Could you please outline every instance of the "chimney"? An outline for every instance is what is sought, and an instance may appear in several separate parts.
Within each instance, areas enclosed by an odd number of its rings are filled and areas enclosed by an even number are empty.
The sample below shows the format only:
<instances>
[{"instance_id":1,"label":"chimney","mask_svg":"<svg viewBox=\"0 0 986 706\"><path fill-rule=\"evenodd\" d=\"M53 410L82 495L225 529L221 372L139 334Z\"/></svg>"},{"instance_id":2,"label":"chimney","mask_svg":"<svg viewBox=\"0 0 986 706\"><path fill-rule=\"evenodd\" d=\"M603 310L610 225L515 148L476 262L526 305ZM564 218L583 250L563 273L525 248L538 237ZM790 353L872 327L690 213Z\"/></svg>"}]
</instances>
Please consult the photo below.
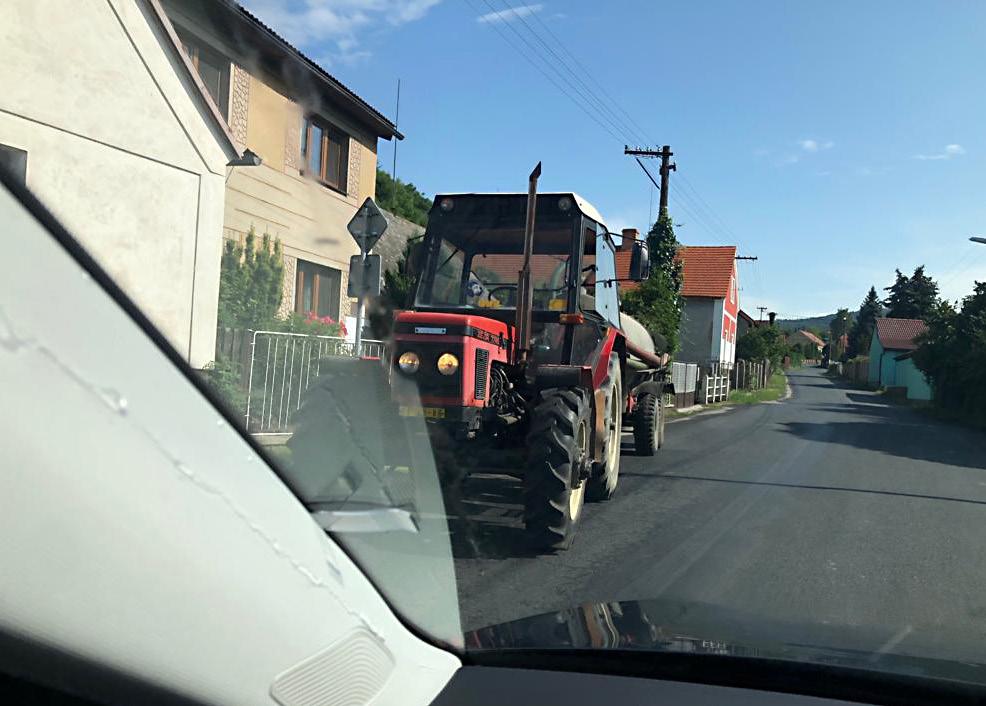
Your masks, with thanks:
<instances>
[{"instance_id":1,"label":"chimney","mask_svg":"<svg viewBox=\"0 0 986 706\"><path fill-rule=\"evenodd\" d=\"M768 312L769 321L769 325L773 326L774 325L777 314L776 312Z\"/></svg>"},{"instance_id":2,"label":"chimney","mask_svg":"<svg viewBox=\"0 0 986 706\"><path fill-rule=\"evenodd\" d=\"M625 228L621 230L623 238L619 251L632 251L633 241L634 241L639 239L639 231L635 228Z\"/></svg>"}]
</instances>

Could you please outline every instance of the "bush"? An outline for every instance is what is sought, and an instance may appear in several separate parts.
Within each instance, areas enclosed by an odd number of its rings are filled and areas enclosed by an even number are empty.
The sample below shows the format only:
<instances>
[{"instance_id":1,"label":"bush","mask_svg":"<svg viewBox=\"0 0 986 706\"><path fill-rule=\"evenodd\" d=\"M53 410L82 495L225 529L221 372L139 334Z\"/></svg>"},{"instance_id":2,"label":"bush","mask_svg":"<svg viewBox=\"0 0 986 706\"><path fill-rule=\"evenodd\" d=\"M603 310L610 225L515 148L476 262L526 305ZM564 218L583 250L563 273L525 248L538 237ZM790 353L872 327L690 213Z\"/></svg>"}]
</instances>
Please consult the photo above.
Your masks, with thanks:
<instances>
[{"instance_id":1,"label":"bush","mask_svg":"<svg viewBox=\"0 0 986 706\"><path fill-rule=\"evenodd\" d=\"M226 404L229 410L237 415L242 414L246 404L246 395L242 383L240 366L232 361L219 359L206 365L202 371L203 378L209 388L219 396Z\"/></svg>"},{"instance_id":2,"label":"bush","mask_svg":"<svg viewBox=\"0 0 986 706\"><path fill-rule=\"evenodd\" d=\"M916 367L924 373L933 385L936 405L977 421L986 422L986 282L977 282L972 294L964 298L961 308L957 311L947 303L940 304L927 320L928 331L921 339L913 357Z\"/></svg>"},{"instance_id":3,"label":"bush","mask_svg":"<svg viewBox=\"0 0 986 706\"><path fill-rule=\"evenodd\" d=\"M279 239L272 240L270 234L264 233L258 246L254 230L252 226L246 236L244 244L230 240L225 241L221 261L218 312L218 324L225 327L259 329L270 326L275 320L283 295L284 266L282 246Z\"/></svg>"},{"instance_id":4,"label":"bush","mask_svg":"<svg viewBox=\"0 0 986 706\"><path fill-rule=\"evenodd\" d=\"M292 313L287 318L273 322L272 329L279 332L298 333L317 336L324 336L343 337L348 334L344 322L337 321L327 316L318 318L312 311L306 315Z\"/></svg>"}]
</instances>

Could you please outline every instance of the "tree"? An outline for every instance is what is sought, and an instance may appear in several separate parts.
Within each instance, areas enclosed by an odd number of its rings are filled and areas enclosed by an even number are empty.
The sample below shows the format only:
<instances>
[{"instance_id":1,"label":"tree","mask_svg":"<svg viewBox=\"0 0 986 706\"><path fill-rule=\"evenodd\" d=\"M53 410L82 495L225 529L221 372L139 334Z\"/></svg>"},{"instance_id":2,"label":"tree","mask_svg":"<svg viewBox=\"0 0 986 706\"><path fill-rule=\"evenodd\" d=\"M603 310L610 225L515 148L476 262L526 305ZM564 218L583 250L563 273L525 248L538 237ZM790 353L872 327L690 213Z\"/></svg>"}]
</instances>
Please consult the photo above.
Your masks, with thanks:
<instances>
[{"instance_id":1,"label":"tree","mask_svg":"<svg viewBox=\"0 0 986 706\"><path fill-rule=\"evenodd\" d=\"M960 413L981 423L986 423L986 282L976 282L973 293L964 298L959 312L947 302L940 302L926 320L928 331L919 340L919 346L912 356L916 367L924 373L932 384L936 403L940 406Z\"/></svg>"},{"instance_id":2,"label":"tree","mask_svg":"<svg viewBox=\"0 0 986 706\"><path fill-rule=\"evenodd\" d=\"M382 208L392 213L422 226L426 225L428 212L433 203L412 184L403 182L399 179L395 181L384 171L378 168L376 178L376 202Z\"/></svg>"},{"instance_id":3,"label":"tree","mask_svg":"<svg viewBox=\"0 0 986 706\"><path fill-rule=\"evenodd\" d=\"M925 319L931 316L937 309L939 302L939 288L932 278L924 274L924 266L922 265L915 269L910 279L908 288L912 307L912 318Z\"/></svg>"},{"instance_id":4,"label":"tree","mask_svg":"<svg viewBox=\"0 0 986 706\"><path fill-rule=\"evenodd\" d=\"M899 318L924 319L932 315L936 310L939 300L937 283L924 273L924 266L922 265L915 269L911 278L904 275L897 268L895 282L890 286L884 289L890 293L884 303L888 308L887 317L892 318Z\"/></svg>"},{"instance_id":5,"label":"tree","mask_svg":"<svg viewBox=\"0 0 986 706\"><path fill-rule=\"evenodd\" d=\"M839 308L835 314L829 325L832 357L839 359L845 359L847 352L845 344L842 340L842 337L847 334L852 323L853 317L847 308Z\"/></svg>"},{"instance_id":6,"label":"tree","mask_svg":"<svg viewBox=\"0 0 986 706\"><path fill-rule=\"evenodd\" d=\"M769 359L773 365L779 365L784 356L790 354L793 347L787 344L782 331L775 325L762 325L757 327L753 327L737 339L736 358L745 360L758 361Z\"/></svg>"},{"instance_id":7,"label":"tree","mask_svg":"<svg viewBox=\"0 0 986 706\"><path fill-rule=\"evenodd\" d=\"M220 326L255 329L272 325L275 319L283 296L284 268L282 246L279 239L273 239L265 232L258 247L254 230L251 226L243 244L229 240L225 242L221 260L218 314L218 322Z\"/></svg>"},{"instance_id":8,"label":"tree","mask_svg":"<svg viewBox=\"0 0 986 706\"><path fill-rule=\"evenodd\" d=\"M888 309L887 316L891 318L911 318L909 314L911 308L908 287L909 289L909 278L898 269L895 269L896 274L895 283L883 289L890 293L883 303Z\"/></svg>"},{"instance_id":9,"label":"tree","mask_svg":"<svg viewBox=\"0 0 986 706\"><path fill-rule=\"evenodd\" d=\"M651 262L651 274L639 287L624 294L621 303L621 310L637 319L653 334L660 334L666 341L665 352L672 352L678 348L681 315L683 302L680 294L682 282L681 263L675 258L679 246L675 235L672 221L665 208L650 230L647 239Z\"/></svg>"},{"instance_id":10,"label":"tree","mask_svg":"<svg viewBox=\"0 0 986 706\"><path fill-rule=\"evenodd\" d=\"M875 287L872 286L863 301L849 333L849 344L848 357L853 358L860 355L864 355L868 352L876 320L882 314L883 304L878 297Z\"/></svg>"}]
</instances>

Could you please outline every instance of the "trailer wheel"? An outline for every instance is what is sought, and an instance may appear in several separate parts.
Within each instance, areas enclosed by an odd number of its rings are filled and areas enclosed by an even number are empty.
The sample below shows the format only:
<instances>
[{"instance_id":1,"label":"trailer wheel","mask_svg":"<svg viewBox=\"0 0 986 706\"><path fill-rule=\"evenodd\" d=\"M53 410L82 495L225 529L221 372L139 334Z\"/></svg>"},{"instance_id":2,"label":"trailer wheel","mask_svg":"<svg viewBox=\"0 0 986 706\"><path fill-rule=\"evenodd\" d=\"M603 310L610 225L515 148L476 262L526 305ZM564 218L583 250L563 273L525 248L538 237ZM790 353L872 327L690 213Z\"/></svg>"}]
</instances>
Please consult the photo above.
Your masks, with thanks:
<instances>
[{"instance_id":1,"label":"trailer wheel","mask_svg":"<svg viewBox=\"0 0 986 706\"><path fill-rule=\"evenodd\" d=\"M539 404L534 410L528 439L528 462L524 480L524 517L527 534L532 546L541 549L567 549L572 543L585 498L586 479L579 480L588 461L590 426L588 399L586 393L580 389L559 388L543 390Z\"/></svg>"},{"instance_id":2,"label":"trailer wheel","mask_svg":"<svg viewBox=\"0 0 986 706\"><path fill-rule=\"evenodd\" d=\"M638 455L645 456L653 456L663 443L663 430L664 418L663 401L660 396L649 392L644 392L638 398L633 420L633 427L635 450Z\"/></svg>"},{"instance_id":3,"label":"trailer wheel","mask_svg":"<svg viewBox=\"0 0 986 706\"><path fill-rule=\"evenodd\" d=\"M667 418L666 419L665 395L658 395L658 407L660 412L660 416L658 440L658 447L663 448L665 440L665 430Z\"/></svg>"},{"instance_id":4,"label":"trailer wheel","mask_svg":"<svg viewBox=\"0 0 986 706\"><path fill-rule=\"evenodd\" d=\"M594 502L608 500L615 494L618 481L622 432L623 403L622 388L622 380L619 354L613 353L610 357L606 378L601 385L606 391L604 409L597 412L605 415L604 423L606 431L603 452L603 461L593 464L592 474L589 479L587 489L587 500Z\"/></svg>"}]
</instances>

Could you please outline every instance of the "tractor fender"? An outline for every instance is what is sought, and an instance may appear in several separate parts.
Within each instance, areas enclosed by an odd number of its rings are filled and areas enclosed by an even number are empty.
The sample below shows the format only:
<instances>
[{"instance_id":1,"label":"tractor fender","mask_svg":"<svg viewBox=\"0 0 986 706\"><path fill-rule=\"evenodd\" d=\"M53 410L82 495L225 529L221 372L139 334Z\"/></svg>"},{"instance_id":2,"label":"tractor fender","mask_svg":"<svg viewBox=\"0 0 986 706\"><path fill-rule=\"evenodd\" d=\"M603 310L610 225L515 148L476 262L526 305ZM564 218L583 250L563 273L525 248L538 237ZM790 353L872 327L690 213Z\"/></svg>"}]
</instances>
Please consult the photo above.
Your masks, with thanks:
<instances>
[{"instance_id":1,"label":"tractor fender","mask_svg":"<svg viewBox=\"0 0 986 706\"><path fill-rule=\"evenodd\" d=\"M662 381L655 381L651 380L640 384L633 388L630 395L637 397L645 392L649 392L655 395L659 396L665 393L669 392L673 393L673 385Z\"/></svg>"}]
</instances>

